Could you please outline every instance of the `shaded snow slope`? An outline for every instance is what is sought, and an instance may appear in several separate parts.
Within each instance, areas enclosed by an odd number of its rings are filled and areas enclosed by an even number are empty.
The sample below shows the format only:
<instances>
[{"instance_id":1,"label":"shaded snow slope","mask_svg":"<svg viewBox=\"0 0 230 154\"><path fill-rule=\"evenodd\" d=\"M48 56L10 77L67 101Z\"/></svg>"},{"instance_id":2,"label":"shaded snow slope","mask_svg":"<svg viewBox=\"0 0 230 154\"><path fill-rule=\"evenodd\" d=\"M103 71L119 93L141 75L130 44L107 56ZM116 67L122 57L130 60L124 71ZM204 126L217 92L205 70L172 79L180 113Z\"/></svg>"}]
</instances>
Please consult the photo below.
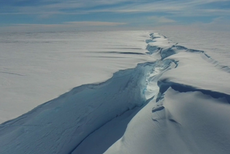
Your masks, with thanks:
<instances>
[{"instance_id":1,"label":"shaded snow slope","mask_svg":"<svg viewBox=\"0 0 230 154\"><path fill-rule=\"evenodd\" d=\"M150 70L157 68L161 69L162 71L171 67L172 60L165 60L165 63L157 62L142 64L138 65L135 69L131 69L115 73L113 77L104 83L85 85L75 88L69 92L53 100L48 102L21 116L16 119L3 123L0 127L1 146L0 153L47 153L48 150L51 153L68 153L76 149L85 138L114 118L121 115L134 108L146 104L145 92L148 85L147 79ZM160 74L160 70L155 76ZM136 113L136 109L132 111Z\"/></svg>"},{"instance_id":2,"label":"shaded snow slope","mask_svg":"<svg viewBox=\"0 0 230 154\"><path fill-rule=\"evenodd\" d=\"M16 119L3 123L0 127L0 139L1 137L0 146L0 153L64 153L69 153L86 137L91 133L112 119L137 106L141 106L146 102L142 94L144 82L142 86L142 80L144 73L140 65L137 69L132 69L116 73L111 79L103 83L94 85L86 85L75 88L69 92L51 101L44 104L21 116Z\"/></svg>"},{"instance_id":3,"label":"shaded snow slope","mask_svg":"<svg viewBox=\"0 0 230 154\"><path fill-rule=\"evenodd\" d=\"M156 153L165 154L191 154L214 154L219 153L224 154L228 154L230 150L230 122L229 118L230 114L230 94L229 87L230 79L228 66L224 67L203 51L199 50L189 49L185 47L174 43L158 33L153 33L141 43L145 43L146 50L140 52L136 52L136 47L124 51L122 47L116 47L123 50L114 51L108 50L95 52L95 56L105 56L105 54L111 54L143 59L136 67L118 71L109 79L101 83L93 84L86 84L75 88L59 97L39 106L19 117L15 119L5 122L0 125L0 153L7 154L52 153L65 154L69 153L74 154L98 154L102 153L111 154L124 154L128 153L137 154L143 153L148 154ZM137 59L132 62L137 63Z\"/></svg>"}]
</instances>

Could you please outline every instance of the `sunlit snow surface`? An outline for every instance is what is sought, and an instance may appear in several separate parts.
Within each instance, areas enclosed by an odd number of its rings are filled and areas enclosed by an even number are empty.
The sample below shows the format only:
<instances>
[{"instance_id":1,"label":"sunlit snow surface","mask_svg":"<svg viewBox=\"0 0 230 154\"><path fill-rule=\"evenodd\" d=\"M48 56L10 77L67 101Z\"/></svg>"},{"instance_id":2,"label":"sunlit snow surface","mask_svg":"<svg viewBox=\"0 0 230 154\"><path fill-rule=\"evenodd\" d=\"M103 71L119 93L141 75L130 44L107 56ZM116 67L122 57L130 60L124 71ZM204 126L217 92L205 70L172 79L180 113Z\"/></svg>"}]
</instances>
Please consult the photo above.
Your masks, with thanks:
<instances>
[{"instance_id":1,"label":"sunlit snow surface","mask_svg":"<svg viewBox=\"0 0 230 154\"><path fill-rule=\"evenodd\" d=\"M47 154L53 153L64 154L70 153L75 154L124 154L128 153L137 154L143 153L148 154L156 153L165 154L190 154L214 154L218 153L228 154L230 150L230 112L229 63L225 61L230 54L228 45L222 46L220 54L213 53L212 49L207 52L196 48L193 42L188 43L189 47L171 41L173 37L170 32L170 39L158 33L152 33L145 31L121 31L117 32L92 32L70 33L19 33L15 34L9 33L1 34L0 42L1 46L0 76L1 88L1 122L5 122L0 125L0 154L7 154ZM214 46L219 46L218 42L210 42ZM58 95L61 95L54 100L50 100ZM221 61L221 54L223 54L223 61ZM6 121L18 116L18 118Z\"/></svg>"}]
</instances>

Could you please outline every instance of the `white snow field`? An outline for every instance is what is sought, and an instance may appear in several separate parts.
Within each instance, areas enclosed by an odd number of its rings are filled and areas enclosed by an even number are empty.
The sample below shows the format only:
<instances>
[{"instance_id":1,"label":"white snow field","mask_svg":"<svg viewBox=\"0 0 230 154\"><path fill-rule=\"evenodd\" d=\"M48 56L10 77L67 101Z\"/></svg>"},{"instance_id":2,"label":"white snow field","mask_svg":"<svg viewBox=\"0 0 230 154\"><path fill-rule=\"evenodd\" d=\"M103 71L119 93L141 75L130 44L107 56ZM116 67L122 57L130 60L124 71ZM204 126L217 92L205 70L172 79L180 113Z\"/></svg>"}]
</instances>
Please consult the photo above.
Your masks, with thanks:
<instances>
[{"instance_id":1,"label":"white snow field","mask_svg":"<svg viewBox=\"0 0 230 154\"><path fill-rule=\"evenodd\" d=\"M0 114L2 124L0 126L0 154L7 154L129 154L225 154L229 154L230 148L230 71L229 63L225 63L230 54L228 45L222 48L220 54L215 54L213 50L204 51L194 48L183 46L179 43L174 43L172 35L170 39L158 33L152 33L145 31L116 31L112 32L89 32L67 33L1 33L0 46L1 59L0 64L1 91ZM224 60L220 62L222 54Z\"/></svg>"}]
</instances>

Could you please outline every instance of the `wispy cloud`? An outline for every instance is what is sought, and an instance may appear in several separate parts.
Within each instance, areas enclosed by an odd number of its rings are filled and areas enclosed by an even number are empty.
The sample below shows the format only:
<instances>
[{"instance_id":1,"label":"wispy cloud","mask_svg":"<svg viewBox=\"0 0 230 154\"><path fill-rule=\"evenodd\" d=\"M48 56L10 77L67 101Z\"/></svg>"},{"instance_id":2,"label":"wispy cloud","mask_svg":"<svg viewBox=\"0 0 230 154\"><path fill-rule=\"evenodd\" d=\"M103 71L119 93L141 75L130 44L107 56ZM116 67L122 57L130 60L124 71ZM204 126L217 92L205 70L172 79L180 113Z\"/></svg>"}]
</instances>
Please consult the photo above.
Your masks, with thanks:
<instances>
[{"instance_id":1,"label":"wispy cloud","mask_svg":"<svg viewBox=\"0 0 230 154\"><path fill-rule=\"evenodd\" d=\"M226 0L195 0L191 1L185 0L178 0L174 1L164 0L162 1L153 1L146 3L142 4L136 3L126 6L124 6L112 9L106 11L113 11L119 13L143 13L147 12L152 13L166 13L177 16L194 16L198 15L201 16L210 16L210 10L213 10L212 14L213 13L218 13L219 16L221 12L222 14L220 15L226 15L228 14L224 14L230 10L229 8L215 9L210 9L205 5L210 4L216 2L220 3L223 2L229 2Z\"/></svg>"},{"instance_id":2,"label":"wispy cloud","mask_svg":"<svg viewBox=\"0 0 230 154\"><path fill-rule=\"evenodd\" d=\"M205 9L204 12L208 13L212 13L217 15L220 14L226 14L226 15L230 14L230 10L228 9Z\"/></svg>"},{"instance_id":3,"label":"wispy cloud","mask_svg":"<svg viewBox=\"0 0 230 154\"><path fill-rule=\"evenodd\" d=\"M7 2L7 9L0 11L0 13L8 14L41 14L39 15L48 14L82 14L98 12L126 13L133 13L150 12L154 13L159 12L167 13L175 15L180 15L189 16L195 14L198 12L206 13L207 16L209 11L210 13L210 8L203 8L203 6L209 4L217 2L219 3L224 2L228 2L228 0L192 0L194 1L188 0L177 0L173 1L169 0L156 1L144 0L109 0L111 1L105 0L94 0L96 1L88 0L80 0L76 1L72 0L56 0L58 1L50 0L46 1L44 0L40 0L32 2L21 1L25 3L21 3L16 0L10 0L11 7ZM228 8L222 9L218 13L224 13L230 9ZM18 6L14 6L17 1ZM216 13L213 10L212 13ZM211 8L214 10L216 9ZM206 10L208 11L203 11Z\"/></svg>"},{"instance_id":4,"label":"wispy cloud","mask_svg":"<svg viewBox=\"0 0 230 154\"><path fill-rule=\"evenodd\" d=\"M154 25L165 24L172 24L181 22L186 22L187 18L193 18L195 23L196 21L202 22L203 18L207 18L206 23L217 17L226 17L230 18L230 1L228 0L164 0L76 0L38 0L34 1L28 0L9 0L3 2L0 6L0 24L4 22L5 16L12 17L11 23L15 23L15 19L19 16L22 18L27 17L31 19L27 23L37 23L70 24L74 25L101 26L114 26L128 25L147 25L154 21ZM10 22L10 19L6 20ZM137 23L141 21L143 23Z\"/></svg>"},{"instance_id":5,"label":"wispy cloud","mask_svg":"<svg viewBox=\"0 0 230 154\"><path fill-rule=\"evenodd\" d=\"M199 6L216 2L226 2L229 0L192 0L194 1L186 0L178 0L172 1L168 0L156 1L145 0L147 1L135 0L134 1L128 0L94 0L96 1L88 0L80 0L76 1L70 0L64 0L66 1L61 0L55 1L51 0L49 1L39 0L35 3L30 3L30 5L23 5L7 7L9 8L5 11L0 11L3 13L15 13L15 12L27 14L33 13L40 14L44 12L54 12L58 14L79 14L97 12L131 13L146 12L163 12L168 13L179 14L183 11L186 15L189 10L195 10L204 9ZM101 6L110 6L111 8L109 9L105 7L99 7ZM12 9L15 11L8 11ZM35 4L39 3L39 5ZM228 8L225 9L228 10Z\"/></svg>"},{"instance_id":6,"label":"wispy cloud","mask_svg":"<svg viewBox=\"0 0 230 154\"><path fill-rule=\"evenodd\" d=\"M154 21L154 23L160 24L164 24L175 23L176 21L165 17L163 16L157 17L159 16L150 16L152 17L148 17L148 19Z\"/></svg>"},{"instance_id":7,"label":"wispy cloud","mask_svg":"<svg viewBox=\"0 0 230 154\"><path fill-rule=\"evenodd\" d=\"M124 25L128 23L113 22L108 22L94 21L76 21L72 22L65 22L65 24L69 24L79 26L115 26Z\"/></svg>"}]
</instances>

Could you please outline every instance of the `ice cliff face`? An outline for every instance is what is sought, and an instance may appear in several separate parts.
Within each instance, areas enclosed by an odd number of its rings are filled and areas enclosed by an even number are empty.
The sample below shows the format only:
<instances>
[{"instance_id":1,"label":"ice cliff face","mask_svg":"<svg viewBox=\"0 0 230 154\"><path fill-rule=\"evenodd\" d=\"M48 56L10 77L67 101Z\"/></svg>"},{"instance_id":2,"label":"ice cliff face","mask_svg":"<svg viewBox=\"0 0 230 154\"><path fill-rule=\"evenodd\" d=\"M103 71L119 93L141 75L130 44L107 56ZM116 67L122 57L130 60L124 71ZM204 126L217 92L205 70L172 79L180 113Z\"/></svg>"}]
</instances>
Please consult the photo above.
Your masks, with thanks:
<instances>
[{"instance_id":1,"label":"ice cliff face","mask_svg":"<svg viewBox=\"0 0 230 154\"><path fill-rule=\"evenodd\" d=\"M230 117L230 92L228 83L230 83L229 72L230 68L220 65L203 51L188 49L187 48L171 42L166 37L156 33L151 33L149 38L146 41L146 54L150 59L148 62L139 64L134 68L120 71L114 73L113 77L103 83L95 84L89 84L77 87L55 99L39 106L27 113L15 119L6 122L0 125L0 153L4 154L51 153L65 154L69 153L76 154L97 154L104 153L108 154L127 153L137 154L144 153L159 153L163 154L176 153L194 153L211 154L220 153L224 154L229 152L230 131L229 115ZM126 54L135 54L135 52L125 53Z\"/></svg>"}]
</instances>

